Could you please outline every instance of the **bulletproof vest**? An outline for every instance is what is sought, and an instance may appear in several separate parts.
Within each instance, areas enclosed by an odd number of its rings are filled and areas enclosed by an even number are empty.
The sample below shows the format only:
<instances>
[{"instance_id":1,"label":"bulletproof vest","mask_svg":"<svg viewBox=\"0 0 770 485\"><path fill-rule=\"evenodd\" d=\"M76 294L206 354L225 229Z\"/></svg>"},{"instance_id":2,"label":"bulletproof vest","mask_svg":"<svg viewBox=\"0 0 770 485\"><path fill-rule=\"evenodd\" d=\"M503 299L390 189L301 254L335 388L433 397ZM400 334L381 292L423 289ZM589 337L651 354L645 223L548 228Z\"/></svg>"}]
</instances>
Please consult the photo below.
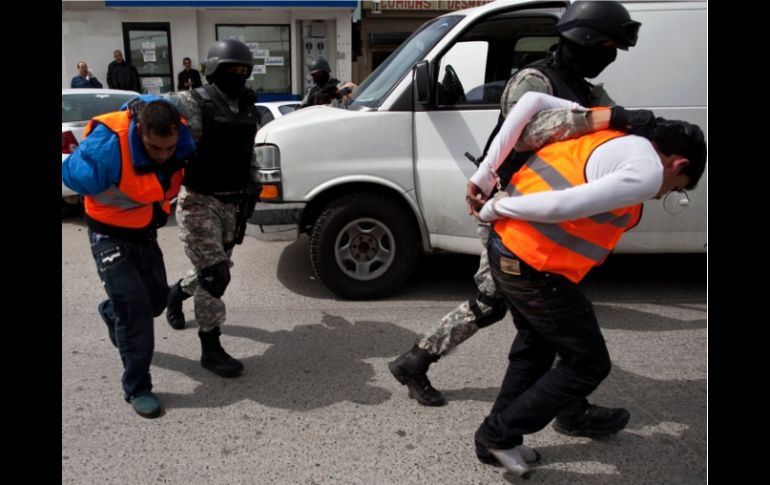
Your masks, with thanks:
<instances>
[{"instance_id":1,"label":"bulletproof vest","mask_svg":"<svg viewBox=\"0 0 770 485\"><path fill-rule=\"evenodd\" d=\"M254 138L258 128L259 115L253 101L253 96L244 96L239 101L239 113L233 113L212 85L206 85L192 91L192 96L201 104L202 120L202 135L197 144L197 150L185 170L183 184L196 191L204 193L238 191L244 189L250 179L250 168L254 146Z\"/></svg>"},{"instance_id":2,"label":"bulletproof vest","mask_svg":"<svg viewBox=\"0 0 770 485\"><path fill-rule=\"evenodd\" d=\"M324 85L320 86L314 84L308 96L308 106L328 104L336 98L337 92L337 85L341 82L334 78L330 78Z\"/></svg>"},{"instance_id":3,"label":"bulletproof vest","mask_svg":"<svg viewBox=\"0 0 770 485\"><path fill-rule=\"evenodd\" d=\"M553 95L560 98L580 103L582 106L591 107L592 102L591 93L593 85L584 79L577 76L572 73L563 66L559 66L555 55L550 57L538 60L528 65L527 68L533 68L543 73L549 80L554 90Z\"/></svg>"}]
</instances>

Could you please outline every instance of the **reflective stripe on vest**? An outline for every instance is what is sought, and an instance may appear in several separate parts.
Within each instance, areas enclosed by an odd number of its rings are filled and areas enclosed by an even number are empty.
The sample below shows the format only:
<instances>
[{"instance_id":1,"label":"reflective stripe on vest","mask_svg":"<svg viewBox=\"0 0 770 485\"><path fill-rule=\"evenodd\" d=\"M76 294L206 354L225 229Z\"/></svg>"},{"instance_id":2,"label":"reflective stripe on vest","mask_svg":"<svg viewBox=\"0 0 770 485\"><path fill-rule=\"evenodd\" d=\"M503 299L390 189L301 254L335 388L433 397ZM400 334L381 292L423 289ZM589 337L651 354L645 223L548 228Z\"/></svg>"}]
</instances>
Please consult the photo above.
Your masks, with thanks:
<instances>
[{"instance_id":1,"label":"reflective stripe on vest","mask_svg":"<svg viewBox=\"0 0 770 485\"><path fill-rule=\"evenodd\" d=\"M113 185L101 193L84 197L85 212L93 219L110 225L135 229L147 227L151 223L153 216L153 203L160 202L162 208L166 213L170 213L170 201L179 191L183 173L182 169L173 174L169 188L165 193L160 182L154 173L138 174L134 169L131 156L129 137L130 118L129 111L120 111L96 117L90 121L84 132L84 137L88 136L98 123L103 124L118 136L121 155L121 170L120 179L117 185Z\"/></svg>"},{"instance_id":2,"label":"reflective stripe on vest","mask_svg":"<svg viewBox=\"0 0 770 485\"><path fill-rule=\"evenodd\" d=\"M641 214L641 203L587 217L559 223L543 223L503 218L494 222L494 229L500 236L505 246L529 265L541 271L557 273L577 283L609 254L616 245L623 233L637 224ZM597 147L610 140L626 134L612 130L604 130L572 140L550 144L537 152L511 179L508 191L512 197L546 191L561 190L586 183L585 166L590 156Z\"/></svg>"}]
</instances>

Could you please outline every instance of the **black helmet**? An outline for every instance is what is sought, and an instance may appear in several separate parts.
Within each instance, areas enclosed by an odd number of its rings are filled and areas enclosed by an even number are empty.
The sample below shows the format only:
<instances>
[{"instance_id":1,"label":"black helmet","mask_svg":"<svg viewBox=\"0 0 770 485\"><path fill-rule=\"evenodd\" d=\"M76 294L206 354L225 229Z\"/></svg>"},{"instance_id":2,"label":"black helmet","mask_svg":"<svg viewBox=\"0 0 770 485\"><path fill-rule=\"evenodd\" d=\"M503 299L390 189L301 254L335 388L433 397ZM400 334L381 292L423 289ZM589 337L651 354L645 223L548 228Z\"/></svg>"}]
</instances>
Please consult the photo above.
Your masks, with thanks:
<instances>
[{"instance_id":1,"label":"black helmet","mask_svg":"<svg viewBox=\"0 0 770 485\"><path fill-rule=\"evenodd\" d=\"M609 41L615 43L617 47L626 50L636 44L641 23L631 19L629 14L623 5L615 1L577 1L570 5L556 25L558 32L564 37L578 44L585 46L592 46Z\"/></svg>"},{"instance_id":2,"label":"black helmet","mask_svg":"<svg viewBox=\"0 0 770 485\"><path fill-rule=\"evenodd\" d=\"M235 39L226 39L215 42L209 49L207 54L206 69L205 74L207 78L214 75L218 67L222 64L229 64L244 65L248 67L248 72L247 77L251 76L253 68L253 59L251 51L245 43Z\"/></svg>"},{"instance_id":3,"label":"black helmet","mask_svg":"<svg viewBox=\"0 0 770 485\"><path fill-rule=\"evenodd\" d=\"M317 58L310 66L309 70L311 75L317 72L324 72L329 73L331 72L330 67L327 61L322 57Z\"/></svg>"}]
</instances>

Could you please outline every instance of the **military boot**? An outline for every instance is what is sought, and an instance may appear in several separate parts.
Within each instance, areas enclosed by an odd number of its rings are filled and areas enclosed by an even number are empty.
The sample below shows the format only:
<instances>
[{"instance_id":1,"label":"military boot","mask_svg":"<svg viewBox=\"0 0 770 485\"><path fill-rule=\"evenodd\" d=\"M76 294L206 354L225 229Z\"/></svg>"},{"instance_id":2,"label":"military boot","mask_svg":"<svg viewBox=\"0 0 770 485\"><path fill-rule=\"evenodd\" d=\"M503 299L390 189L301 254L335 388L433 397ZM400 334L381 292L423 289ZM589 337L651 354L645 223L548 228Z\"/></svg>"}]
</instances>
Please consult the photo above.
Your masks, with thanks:
<instances>
[{"instance_id":1,"label":"military boot","mask_svg":"<svg viewBox=\"0 0 770 485\"><path fill-rule=\"evenodd\" d=\"M185 317L182 308L182 302L191 296L183 291L181 287L181 279L170 288L167 302L166 313L166 320L173 329L180 330L185 327Z\"/></svg>"},{"instance_id":2,"label":"military boot","mask_svg":"<svg viewBox=\"0 0 770 485\"><path fill-rule=\"evenodd\" d=\"M219 327L215 327L212 331L206 332L199 331L198 334L201 341L202 348L201 365L207 369L222 377L236 377L242 372L243 368L242 363L231 356L221 346L219 338L221 334Z\"/></svg>"},{"instance_id":3,"label":"military boot","mask_svg":"<svg viewBox=\"0 0 770 485\"><path fill-rule=\"evenodd\" d=\"M406 385L409 390L409 397L417 400L420 404L428 406L441 406L446 404L447 402L444 396L432 386L426 374L430 364L437 361L440 357L420 348L415 345L412 349L388 364L388 368L393 375L402 385Z\"/></svg>"}]
</instances>

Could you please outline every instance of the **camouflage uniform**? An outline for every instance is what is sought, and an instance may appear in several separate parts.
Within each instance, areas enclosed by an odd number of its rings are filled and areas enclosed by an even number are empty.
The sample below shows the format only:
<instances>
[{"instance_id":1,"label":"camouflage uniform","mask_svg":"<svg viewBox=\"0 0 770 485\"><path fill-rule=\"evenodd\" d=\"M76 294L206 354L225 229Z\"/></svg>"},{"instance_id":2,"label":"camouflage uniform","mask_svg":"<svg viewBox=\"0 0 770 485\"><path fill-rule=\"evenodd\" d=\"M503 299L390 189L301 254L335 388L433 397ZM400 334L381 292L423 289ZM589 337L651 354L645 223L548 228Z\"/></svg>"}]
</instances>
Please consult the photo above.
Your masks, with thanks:
<instances>
[{"instance_id":1,"label":"camouflage uniform","mask_svg":"<svg viewBox=\"0 0 770 485\"><path fill-rule=\"evenodd\" d=\"M587 111L579 110L543 111L536 115L525 129L515 147L518 152L531 151L544 145L548 141L570 138L588 131ZM425 334L416 342L416 346L434 355L443 356L476 333L479 329L476 315L470 307L470 301L466 301L444 316L439 323L432 331ZM505 117L525 92L533 91L551 94L553 90L548 79L538 71L531 69L523 69L520 73L509 80L501 97L501 113ZM479 224L478 233L484 248L481 253L479 269L474 276L479 292L490 300L501 300L502 296L497 291L489 267L486 247L491 228L490 224ZM591 98L596 100L595 106L609 106L614 104L601 85L596 85ZM488 314L494 307L476 298L476 303L483 314ZM486 325L493 323L488 321Z\"/></svg>"},{"instance_id":2,"label":"camouflage uniform","mask_svg":"<svg viewBox=\"0 0 770 485\"><path fill-rule=\"evenodd\" d=\"M236 219L240 192L217 192L215 196L198 192L183 185L177 199L176 217L179 225L179 236L186 254L194 266L182 280L180 286L185 293L194 296L194 306L195 316L201 331L206 332L223 324L226 317L225 305L221 298L216 298L200 286L198 280L198 271L226 260L230 268L234 265L231 259L233 249L230 243L234 240L236 231ZM190 90L170 95L185 117L196 142L201 138L203 121L201 103L194 98ZM237 101L231 100L217 89L229 107L235 114L239 110ZM252 157L251 176L255 181L258 169L255 157ZM232 202L224 202L228 196L232 198Z\"/></svg>"},{"instance_id":3,"label":"camouflage uniform","mask_svg":"<svg viewBox=\"0 0 770 485\"><path fill-rule=\"evenodd\" d=\"M181 285L184 292L193 296L195 317L202 331L207 332L224 323L226 314L224 302L199 286L196 269L207 268L221 261L228 261L229 268L234 265L231 259L233 248L225 249L223 245L235 238L237 203L224 203L215 197L192 191L182 185L177 201L176 215L179 226L179 237L183 243L186 254L194 266L182 280ZM217 214L216 218L211 217L212 213Z\"/></svg>"}]
</instances>

